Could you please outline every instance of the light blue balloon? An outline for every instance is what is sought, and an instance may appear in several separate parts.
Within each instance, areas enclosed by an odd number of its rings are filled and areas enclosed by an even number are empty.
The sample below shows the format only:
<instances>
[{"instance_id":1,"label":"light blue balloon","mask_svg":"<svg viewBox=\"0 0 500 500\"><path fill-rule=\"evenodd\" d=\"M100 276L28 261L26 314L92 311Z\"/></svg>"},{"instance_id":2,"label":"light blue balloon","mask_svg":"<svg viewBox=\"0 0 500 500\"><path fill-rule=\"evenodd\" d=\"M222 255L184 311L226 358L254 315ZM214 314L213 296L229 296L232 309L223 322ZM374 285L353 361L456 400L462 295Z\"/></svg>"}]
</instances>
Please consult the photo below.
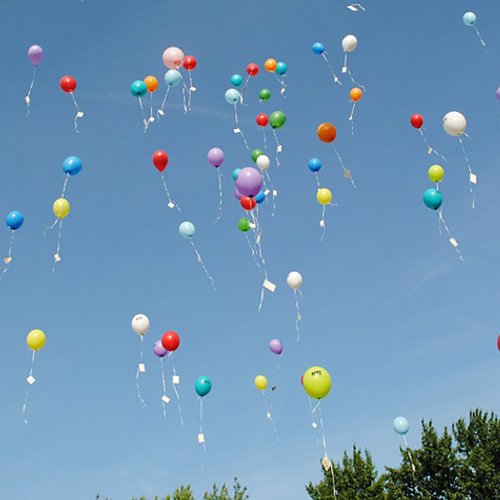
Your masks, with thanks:
<instances>
[{"instance_id":1,"label":"light blue balloon","mask_svg":"<svg viewBox=\"0 0 500 500\"><path fill-rule=\"evenodd\" d=\"M278 62L277 65L275 72L280 75L283 75L287 73L287 68L288 70L286 63L282 62Z\"/></svg>"},{"instance_id":2,"label":"light blue balloon","mask_svg":"<svg viewBox=\"0 0 500 500\"><path fill-rule=\"evenodd\" d=\"M322 168L322 164L319 158L314 157L309 160L308 165L309 169L313 172L317 172Z\"/></svg>"},{"instance_id":3,"label":"light blue balloon","mask_svg":"<svg viewBox=\"0 0 500 500\"><path fill-rule=\"evenodd\" d=\"M400 416L396 418L395 418L393 422L393 427L395 432L400 435L405 435L409 430L410 426L408 420L404 417Z\"/></svg>"},{"instance_id":4,"label":"light blue balloon","mask_svg":"<svg viewBox=\"0 0 500 500\"><path fill-rule=\"evenodd\" d=\"M212 383L209 377L205 376L201 376L196 380L195 385L195 390L198 395L198 396L203 397L207 395L211 390L212 386Z\"/></svg>"},{"instance_id":5,"label":"light blue balloon","mask_svg":"<svg viewBox=\"0 0 500 500\"><path fill-rule=\"evenodd\" d=\"M242 76L238 74L234 74L231 78L231 84L236 87L240 86L241 85L243 81L243 77Z\"/></svg>"},{"instance_id":6,"label":"light blue balloon","mask_svg":"<svg viewBox=\"0 0 500 500\"><path fill-rule=\"evenodd\" d=\"M241 95L238 90L231 88L226 91L225 96L226 101L230 104L235 104L239 102L241 97Z\"/></svg>"},{"instance_id":7,"label":"light blue balloon","mask_svg":"<svg viewBox=\"0 0 500 500\"><path fill-rule=\"evenodd\" d=\"M466 12L463 16L463 21L466 26L474 26L476 22L476 15L472 12Z\"/></svg>"},{"instance_id":8,"label":"light blue balloon","mask_svg":"<svg viewBox=\"0 0 500 500\"><path fill-rule=\"evenodd\" d=\"M144 81L140 80L137 80L132 83L131 88L131 92L136 98L143 97L147 92L147 86Z\"/></svg>"},{"instance_id":9,"label":"light blue balloon","mask_svg":"<svg viewBox=\"0 0 500 500\"><path fill-rule=\"evenodd\" d=\"M170 87L174 87L178 85L181 81L181 75L179 71L175 69L171 69L165 73L164 79L166 84Z\"/></svg>"},{"instance_id":10,"label":"light blue balloon","mask_svg":"<svg viewBox=\"0 0 500 500\"><path fill-rule=\"evenodd\" d=\"M80 158L79 158L75 156L68 156L63 162L63 171L71 176L77 175L82 170L83 164Z\"/></svg>"},{"instance_id":11,"label":"light blue balloon","mask_svg":"<svg viewBox=\"0 0 500 500\"><path fill-rule=\"evenodd\" d=\"M241 168L237 168L233 170L232 176L234 181L236 181L236 179L238 175L238 174L241 170Z\"/></svg>"},{"instance_id":12,"label":"light blue balloon","mask_svg":"<svg viewBox=\"0 0 500 500\"><path fill-rule=\"evenodd\" d=\"M317 42L312 45L312 49L315 54L321 55L325 50L325 46L320 42Z\"/></svg>"},{"instance_id":13,"label":"light blue balloon","mask_svg":"<svg viewBox=\"0 0 500 500\"><path fill-rule=\"evenodd\" d=\"M179 233L184 239L191 240L195 233L195 227L191 222L187 221L184 222L179 225Z\"/></svg>"},{"instance_id":14,"label":"light blue balloon","mask_svg":"<svg viewBox=\"0 0 500 500\"><path fill-rule=\"evenodd\" d=\"M262 190L254 197L257 203L260 204L265 201L266 197L265 193Z\"/></svg>"},{"instance_id":15,"label":"light blue balloon","mask_svg":"<svg viewBox=\"0 0 500 500\"><path fill-rule=\"evenodd\" d=\"M24 217L21 212L17 211L10 211L6 218L6 223L8 227L12 230L16 230L18 229L23 225L24 221Z\"/></svg>"},{"instance_id":16,"label":"light blue balloon","mask_svg":"<svg viewBox=\"0 0 500 500\"><path fill-rule=\"evenodd\" d=\"M432 188L425 191L423 198L424 203L429 209L434 210L439 209L443 201L443 197L439 190Z\"/></svg>"}]
</instances>

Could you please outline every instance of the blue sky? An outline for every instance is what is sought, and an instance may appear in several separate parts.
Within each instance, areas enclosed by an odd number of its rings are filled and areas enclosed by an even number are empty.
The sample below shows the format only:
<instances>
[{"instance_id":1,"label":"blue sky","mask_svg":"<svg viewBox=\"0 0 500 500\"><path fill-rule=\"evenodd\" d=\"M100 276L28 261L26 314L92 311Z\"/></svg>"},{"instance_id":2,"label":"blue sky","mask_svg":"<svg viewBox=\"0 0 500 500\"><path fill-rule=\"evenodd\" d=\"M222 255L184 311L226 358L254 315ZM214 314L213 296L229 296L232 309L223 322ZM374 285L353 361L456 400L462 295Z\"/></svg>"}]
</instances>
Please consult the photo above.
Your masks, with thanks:
<instances>
[{"instance_id":1,"label":"blue sky","mask_svg":"<svg viewBox=\"0 0 500 500\"><path fill-rule=\"evenodd\" d=\"M73 1L20 1L5 7L0 20L0 57L5 90L0 96L2 122L0 214L20 209L27 220L16 236L12 266L0 284L3 340L0 352L0 497L28 500L91 499L98 493L114 500L127 500L133 495L164 495L180 484L192 483L198 498L214 482L229 482L237 475L255 499L307 499L304 484L320 479L320 456L300 375L313 364L327 368L334 383L322 406L330 454L336 459L354 444L371 451L379 468L399 462L399 441L391 428L394 416L405 415L410 422L409 444L419 443L419 420L431 418L440 429L478 406L498 412L500 366L495 344L498 332L499 270L499 104L494 93L500 82L494 59L500 50L497 25L500 7L487 1L363 2L367 12L350 13L345 2L190 2ZM288 63L287 99L280 98L276 79L263 71L248 83L246 108L240 108L241 124L252 149L263 144L253 118L260 112L284 111L288 121L279 134L283 145L282 166L270 171L279 194L274 218L269 204L259 211L269 277L279 288L267 296L261 315L257 310L262 278L235 223L244 213L233 197L232 169L253 164L240 138L233 134L233 111L223 98L232 73L243 73L251 61L262 65L269 56ZM164 119L143 134L138 104L129 91L131 82L149 75L163 76L162 51L175 45L198 58L192 114L183 115L180 87L171 94ZM447 158L443 185L444 215L467 261L463 266L445 237L439 237L437 217L422 204L422 193L432 185L426 171L439 158L431 156L408 120L413 113L423 114L428 141ZM167 330L175 330L182 340L176 358L185 426L181 427L171 402L166 423L162 418L159 362L152 353L152 345ZM312 42L323 41L336 71L342 67L341 39L350 32L358 36L358 48L348 57L352 74L368 90L356 108L354 137L350 132L349 82L336 86L323 60L311 52ZM72 154L84 160L83 172L70 180L67 196L72 209L63 226L61 262L50 279L56 233L43 237L43 229L53 222L52 205L63 185L62 160ZM476 209L472 211L466 167L458 141L443 132L441 118L454 109L468 118L466 147L478 180ZM253 379L260 372L272 379L278 362L266 345L275 336L285 343L272 410L281 442L276 440ZM24 427L21 412L30 359L24 338L34 327L46 331L47 344L37 357L29 404L29 428ZM140 342L129 326L136 313L146 313L153 323L145 339L147 372L140 378L147 407L141 410L134 385ZM322 158L321 184L331 189L337 206L328 208L328 231L322 244L315 181L306 164L311 156ZM317 141L316 127L327 120L338 128L337 147L358 186L355 191L343 177L332 148ZM197 441L199 415L194 383L199 375L210 375L214 389L205 399L206 457ZM292 269L303 273L302 340L295 342L293 294L284 281ZM177 227L185 219L196 225L195 242L218 286L215 293ZM223 174L224 213L217 226L218 193L216 173L206 160L206 152L216 146L226 152ZM170 154L165 177L182 214L167 208L161 181L150 160L157 148ZM26 50L36 42L46 51L32 95L31 116L26 119L24 98L33 72ZM59 79L68 73L77 79L76 97L84 114L78 136L72 126L74 110L70 97L59 89ZM464 27L461 16L472 8L478 16L477 25L492 52L484 51L472 28ZM258 91L265 86L274 91L270 102L258 104ZM0 251L8 252L9 230L0 232ZM162 82L155 98L158 105L165 88Z\"/></svg>"}]
</instances>

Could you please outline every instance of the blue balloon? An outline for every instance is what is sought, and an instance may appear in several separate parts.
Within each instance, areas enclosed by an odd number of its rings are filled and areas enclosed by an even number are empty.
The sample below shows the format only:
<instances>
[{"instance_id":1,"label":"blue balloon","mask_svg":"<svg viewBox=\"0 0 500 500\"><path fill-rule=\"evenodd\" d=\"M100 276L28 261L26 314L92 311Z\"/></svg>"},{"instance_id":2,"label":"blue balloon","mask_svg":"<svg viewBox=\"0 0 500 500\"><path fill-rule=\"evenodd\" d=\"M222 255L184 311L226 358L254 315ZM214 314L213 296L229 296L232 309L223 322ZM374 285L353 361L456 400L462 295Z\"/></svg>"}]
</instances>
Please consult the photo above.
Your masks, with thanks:
<instances>
[{"instance_id":1,"label":"blue balloon","mask_svg":"<svg viewBox=\"0 0 500 500\"><path fill-rule=\"evenodd\" d=\"M266 197L265 193L261 190L254 198L258 204L261 204L264 200L265 202Z\"/></svg>"},{"instance_id":2,"label":"blue balloon","mask_svg":"<svg viewBox=\"0 0 500 500\"><path fill-rule=\"evenodd\" d=\"M191 240L195 233L195 227L191 222L188 221L182 222L179 227L179 233L184 239Z\"/></svg>"},{"instance_id":3,"label":"blue balloon","mask_svg":"<svg viewBox=\"0 0 500 500\"><path fill-rule=\"evenodd\" d=\"M79 158L75 156L69 156L64 160L63 165L63 171L71 176L77 175L82 170L83 164L80 158Z\"/></svg>"},{"instance_id":4,"label":"blue balloon","mask_svg":"<svg viewBox=\"0 0 500 500\"><path fill-rule=\"evenodd\" d=\"M234 74L231 78L231 84L236 87L240 86L241 85L243 81L243 77L242 76L238 74Z\"/></svg>"},{"instance_id":5,"label":"blue balloon","mask_svg":"<svg viewBox=\"0 0 500 500\"><path fill-rule=\"evenodd\" d=\"M275 72L280 75L283 75L287 73L287 68L288 70L286 63L282 62L278 62L277 65Z\"/></svg>"},{"instance_id":6,"label":"blue balloon","mask_svg":"<svg viewBox=\"0 0 500 500\"><path fill-rule=\"evenodd\" d=\"M225 96L226 101L230 104L235 104L240 101L241 95L238 90L231 88L226 91Z\"/></svg>"},{"instance_id":7,"label":"blue balloon","mask_svg":"<svg viewBox=\"0 0 500 500\"><path fill-rule=\"evenodd\" d=\"M131 93L136 97L143 97L147 92L147 86L144 81L140 80L137 80L132 83L131 88Z\"/></svg>"},{"instance_id":8,"label":"blue balloon","mask_svg":"<svg viewBox=\"0 0 500 500\"><path fill-rule=\"evenodd\" d=\"M212 386L212 383L209 377L205 376L201 376L196 380L195 385L195 390L198 395L198 396L203 397L207 395L211 390Z\"/></svg>"},{"instance_id":9,"label":"blue balloon","mask_svg":"<svg viewBox=\"0 0 500 500\"><path fill-rule=\"evenodd\" d=\"M178 85L181 81L181 76L180 72L175 69L171 69L165 73L164 79L166 84L170 87L174 87Z\"/></svg>"},{"instance_id":10,"label":"blue balloon","mask_svg":"<svg viewBox=\"0 0 500 500\"><path fill-rule=\"evenodd\" d=\"M476 22L476 15L472 12L466 12L463 16L463 21L466 26L474 26Z\"/></svg>"},{"instance_id":11,"label":"blue balloon","mask_svg":"<svg viewBox=\"0 0 500 500\"><path fill-rule=\"evenodd\" d=\"M319 158L314 157L309 160L308 165L309 169L313 172L317 172L322 168L322 164Z\"/></svg>"},{"instance_id":12,"label":"blue balloon","mask_svg":"<svg viewBox=\"0 0 500 500\"><path fill-rule=\"evenodd\" d=\"M321 55L325 50L325 49L324 45L320 42L317 42L312 45L312 49L315 54Z\"/></svg>"},{"instance_id":13,"label":"blue balloon","mask_svg":"<svg viewBox=\"0 0 500 500\"><path fill-rule=\"evenodd\" d=\"M443 197L439 190L432 188L425 191L423 198L425 205L430 209L435 210L439 209L443 201Z\"/></svg>"},{"instance_id":14,"label":"blue balloon","mask_svg":"<svg viewBox=\"0 0 500 500\"><path fill-rule=\"evenodd\" d=\"M24 217L21 212L17 211L10 211L6 218L6 223L8 227L12 230L16 230L18 229L23 225L24 221Z\"/></svg>"},{"instance_id":15,"label":"blue balloon","mask_svg":"<svg viewBox=\"0 0 500 500\"><path fill-rule=\"evenodd\" d=\"M232 176L234 181L236 181L236 179L238 175L238 174L241 170L241 168L237 168L233 170Z\"/></svg>"},{"instance_id":16,"label":"blue balloon","mask_svg":"<svg viewBox=\"0 0 500 500\"><path fill-rule=\"evenodd\" d=\"M395 418L393 422L393 427L395 432L400 435L405 435L409 430L410 426L408 420L404 417L400 416L396 418Z\"/></svg>"}]
</instances>

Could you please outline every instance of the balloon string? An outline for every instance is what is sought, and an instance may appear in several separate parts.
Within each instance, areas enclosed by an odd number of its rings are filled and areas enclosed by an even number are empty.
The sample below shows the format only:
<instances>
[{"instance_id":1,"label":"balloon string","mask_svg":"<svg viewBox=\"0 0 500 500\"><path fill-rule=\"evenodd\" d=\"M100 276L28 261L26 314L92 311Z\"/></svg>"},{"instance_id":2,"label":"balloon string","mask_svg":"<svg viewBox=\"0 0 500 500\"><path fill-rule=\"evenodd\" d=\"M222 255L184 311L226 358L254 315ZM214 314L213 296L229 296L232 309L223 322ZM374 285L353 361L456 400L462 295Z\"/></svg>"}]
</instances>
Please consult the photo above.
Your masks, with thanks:
<instances>
[{"instance_id":1,"label":"balloon string","mask_svg":"<svg viewBox=\"0 0 500 500\"><path fill-rule=\"evenodd\" d=\"M318 190L320 189L320 185L318 173L316 172L314 172L316 180Z\"/></svg>"},{"instance_id":2,"label":"balloon string","mask_svg":"<svg viewBox=\"0 0 500 500\"><path fill-rule=\"evenodd\" d=\"M177 203L172 200L170 194L166 181L166 180L163 173L161 173L161 176L163 184L164 189L167 195L168 201L169 201L168 206L171 208L177 208L178 211L181 212L181 210Z\"/></svg>"},{"instance_id":3,"label":"balloon string","mask_svg":"<svg viewBox=\"0 0 500 500\"><path fill-rule=\"evenodd\" d=\"M356 12L359 10L365 11L366 13L366 10L362 5L358 3L354 3L347 6L347 8L354 12Z\"/></svg>"},{"instance_id":4,"label":"balloon string","mask_svg":"<svg viewBox=\"0 0 500 500\"><path fill-rule=\"evenodd\" d=\"M28 386L25 392L25 396L24 403L22 408L23 418L25 425L28 427L29 423L26 416L29 396L29 385ZM34 366L36 352L34 349L32 352L32 357L30 370L28 380L32 377L33 370ZM29 381L28 384L29 384L31 385Z\"/></svg>"},{"instance_id":5,"label":"balloon string","mask_svg":"<svg viewBox=\"0 0 500 500\"><path fill-rule=\"evenodd\" d=\"M273 127L273 133L276 143L276 150L275 159L277 167L280 167L281 165L279 158L279 154L282 150L282 147L280 143L279 142L275 129Z\"/></svg>"},{"instance_id":6,"label":"balloon string","mask_svg":"<svg viewBox=\"0 0 500 500\"><path fill-rule=\"evenodd\" d=\"M140 95L138 98L141 111L143 119L144 131L144 133L146 133L148 129L149 125L148 119L147 121L142 100L142 98Z\"/></svg>"},{"instance_id":7,"label":"balloon string","mask_svg":"<svg viewBox=\"0 0 500 500\"><path fill-rule=\"evenodd\" d=\"M467 154L461 137L458 137L459 141L469 170L469 189L472 195L472 207L474 210L475 206L475 194L472 188L472 186L471 177L474 175L472 171L469 159Z\"/></svg>"},{"instance_id":8,"label":"balloon string","mask_svg":"<svg viewBox=\"0 0 500 500\"><path fill-rule=\"evenodd\" d=\"M255 249L250 241L249 237L247 232L245 232L245 236L249 247L251 251L252 256L259 270L262 270L259 263L257 259L257 253Z\"/></svg>"},{"instance_id":9,"label":"balloon string","mask_svg":"<svg viewBox=\"0 0 500 500\"><path fill-rule=\"evenodd\" d=\"M79 133L77 121L78 119L84 116L84 113L80 111L76 100L74 96L74 92L70 92L71 96L72 96L73 102L77 112L74 119L74 126L75 132Z\"/></svg>"},{"instance_id":10,"label":"balloon string","mask_svg":"<svg viewBox=\"0 0 500 500\"><path fill-rule=\"evenodd\" d=\"M187 114L188 110L187 106L187 102L185 86L183 86L182 91L183 104L184 114ZM188 91L187 93L189 93Z\"/></svg>"},{"instance_id":11,"label":"balloon string","mask_svg":"<svg viewBox=\"0 0 500 500\"><path fill-rule=\"evenodd\" d=\"M162 399L162 403L163 417L165 421L166 419L166 404L163 398L167 393L166 382L164 369L163 358L162 356L160 359L161 370L162 386L163 392Z\"/></svg>"},{"instance_id":12,"label":"balloon string","mask_svg":"<svg viewBox=\"0 0 500 500\"><path fill-rule=\"evenodd\" d=\"M69 171L66 175L65 182L64 180L63 188L61 194L61 198L64 198L65 196L66 191L69 179Z\"/></svg>"},{"instance_id":13,"label":"balloon string","mask_svg":"<svg viewBox=\"0 0 500 500\"><path fill-rule=\"evenodd\" d=\"M275 191L271 178L270 174L268 170L265 171L265 176L268 179L271 190L271 196L273 208L273 212L272 212L271 216L274 216L276 211L275 198Z\"/></svg>"},{"instance_id":14,"label":"balloon string","mask_svg":"<svg viewBox=\"0 0 500 500\"><path fill-rule=\"evenodd\" d=\"M344 52L344 65L342 69L342 73L344 73L348 72L348 64L347 66L348 60L348 52Z\"/></svg>"},{"instance_id":15,"label":"balloon string","mask_svg":"<svg viewBox=\"0 0 500 500\"><path fill-rule=\"evenodd\" d=\"M141 340L140 351L140 358L139 363L136 374L136 385L138 398L141 404L141 408L145 408L147 406L146 405L142 397L141 392L139 377L140 377L140 366L143 362L143 353L144 335L140 335Z\"/></svg>"},{"instance_id":16,"label":"balloon string","mask_svg":"<svg viewBox=\"0 0 500 500\"><path fill-rule=\"evenodd\" d=\"M281 86L280 94L286 99L286 96L284 95L287 87L287 85L284 80L284 75L281 80L276 74L277 73L273 72L273 76L274 76Z\"/></svg>"},{"instance_id":17,"label":"balloon string","mask_svg":"<svg viewBox=\"0 0 500 500\"><path fill-rule=\"evenodd\" d=\"M477 26L473 26L474 29L482 45L486 50L487 46L480 33L476 27Z\"/></svg>"},{"instance_id":18,"label":"balloon string","mask_svg":"<svg viewBox=\"0 0 500 500\"><path fill-rule=\"evenodd\" d=\"M163 100L162 103L160 110L158 110L157 115L158 119L160 115L164 115L164 111L163 111L167 101L170 91L171 87L169 86L168 86Z\"/></svg>"},{"instance_id":19,"label":"balloon string","mask_svg":"<svg viewBox=\"0 0 500 500\"><path fill-rule=\"evenodd\" d=\"M267 154L268 151L267 144L267 136L265 131L265 127L260 127L262 132L264 145L264 148Z\"/></svg>"},{"instance_id":20,"label":"balloon string","mask_svg":"<svg viewBox=\"0 0 500 500\"><path fill-rule=\"evenodd\" d=\"M322 216L320 222L320 227L322 227L322 234L320 238L320 240L322 243L326 234L326 223L325 219L326 211L326 205L323 205L322 210Z\"/></svg>"},{"instance_id":21,"label":"balloon string","mask_svg":"<svg viewBox=\"0 0 500 500\"><path fill-rule=\"evenodd\" d=\"M351 114L349 118L349 120L351 123L351 132L353 136L354 134L354 113L356 105L356 101L354 101L353 104Z\"/></svg>"},{"instance_id":22,"label":"balloon string","mask_svg":"<svg viewBox=\"0 0 500 500\"><path fill-rule=\"evenodd\" d=\"M52 276L55 272L57 263L61 260L60 256L59 255L61 238L63 219L59 219L59 225L57 239L56 253L54 255L54 262L51 274ZM56 224L58 220L56 220L54 224ZM54 225L53 226L48 229L52 229Z\"/></svg>"},{"instance_id":23,"label":"balloon string","mask_svg":"<svg viewBox=\"0 0 500 500\"><path fill-rule=\"evenodd\" d=\"M363 90L363 92L366 92L366 87L356 82L353 77L352 74L349 69L346 68L350 78L354 85L355 85Z\"/></svg>"},{"instance_id":24,"label":"balloon string","mask_svg":"<svg viewBox=\"0 0 500 500\"><path fill-rule=\"evenodd\" d=\"M181 425L184 425L182 414L180 399L180 396L177 389L177 384L172 383L174 391L174 392L176 396L178 408L178 412ZM173 375L176 378L177 374L175 366L173 359L173 351L170 351L168 355L167 361L171 361L169 360L172 359Z\"/></svg>"},{"instance_id":25,"label":"balloon string","mask_svg":"<svg viewBox=\"0 0 500 500\"><path fill-rule=\"evenodd\" d=\"M203 441L202 443L204 452L206 453L206 443L204 438L203 423L203 398L201 397L199 397L200 405L200 421L199 434L202 435L203 435ZM203 470L203 465L202 468Z\"/></svg>"},{"instance_id":26,"label":"balloon string","mask_svg":"<svg viewBox=\"0 0 500 500\"><path fill-rule=\"evenodd\" d=\"M329 463L329 467L331 471L332 477L332 486L333 490L334 498L336 500L337 497L336 492L335 478L334 471L334 465L331 461L328 456L326 440L325 436L323 419L321 406L319 401L318 405L318 409L320 425L321 428L323 445L325 453L325 459Z\"/></svg>"},{"instance_id":27,"label":"balloon string","mask_svg":"<svg viewBox=\"0 0 500 500\"><path fill-rule=\"evenodd\" d=\"M426 138L422 129L418 129L420 134L424 141L428 149L428 154L434 153L445 161L447 161L447 159L446 158L431 147L430 146Z\"/></svg>"},{"instance_id":28,"label":"balloon string","mask_svg":"<svg viewBox=\"0 0 500 500\"><path fill-rule=\"evenodd\" d=\"M337 76L334 71L328 59L326 50L321 55L327 64L333 76L335 82L342 86L342 83Z\"/></svg>"},{"instance_id":29,"label":"balloon string","mask_svg":"<svg viewBox=\"0 0 500 500\"><path fill-rule=\"evenodd\" d=\"M443 217L442 212L442 208L441 210L437 210L439 218L450 238L449 239L450 242L455 249L458 254L459 254L459 258L462 263L465 264L465 260L462 254L462 253L458 247L458 242L453 238L449 229Z\"/></svg>"},{"instance_id":30,"label":"balloon string","mask_svg":"<svg viewBox=\"0 0 500 500\"><path fill-rule=\"evenodd\" d=\"M416 470L416 468L414 464L412 455L405 435L402 435L409 458L411 464L414 483L416 482L415 476Z\"/></svg>"},{"instance_id":31,"label":"balloon string","mask_svg":"<svg viewBox=\"0 0 500 500\"><path fill-rule=\"evenodd\" d=\"M153 112L153 92L150 92L150 116L149 121L150 123L154 121Z\"/></svg>"},{"instance_id":32,"label":"balloon string","mask_svg":"<svg viewBox=\"0 0 500 500\"><path fill-rule=\"evenodd\" d=\"M265 391L261 391L263 396L264 401L266 410L266 415L267 417L270 421L272 425L275 437L278 442L280 442L276 427L275 422L269 409L269 407Z\"/></svg>"},{"instance_id":33,"label":"balloon string","mask_svg":"<svg viewBox=\"0 0 500 500\"><path fill-rule=\"evenodd\" d=\"M315 412L316 408L313 409L312 405L311 398L308 397L308 401L311 413L311 424L314 429L318 428L317 427L317 424L316 424L314 412ZM319 438L317 434L316 435L316 446L319 447Z\"/></svg>"},{"instance_id":34,"label":"balloon string","mask_svg":"<svg viewBox=\"0 0 500 500\"><path fill-rule=\"evenodd\" d=\"M217 218L216 218L214 223L217 224L218 220L222 217L223 195L222 190L222 173L221 173L219 168L216 168L217 172L218 179L219 199L219 209Z\"/></svg>"},{"instance_id":35,"label":"balloon string","mask_svg":"<svg viewBox=\"0 0 500 500\"><path fill-rule=\"evenodd\" d=\"M241 97L241 102L243 105L243 94L245 91L250 80L251 76L252 75L248 75L248 76L243 87L240 93Z\"/></svg>"},{"instance_id":36,"label":"balloon string","mask_svg":"<svg viewBox=\"0 0 500 500\"><path fill-rule=\"evenodd\" d=\"M216 290L214 279L213 279L204 263L200 254L197 250L195 245L193 241L191 239L190 242L196 255L198 261L202 267L204 271L210 280L214 291Z\"/></svg>"},{"instance_id":37,"label":"balloon string","mask_svg":"<svg viewBox=\"0 0 500 500\"><path fill-rule=\"evenodd\" d=\"M247 142L246 138L239 126L239 122L237 108L237 103L233 103L234 109L234 114L236 127L233 129L233 133L240 134L243 139L246 148L249 150L249 146Z\"/></svg>"},{"instance_id":38,"label":"balloon string","mask_svg":"<svg viewBox=\"0 0 500 500\"><path fill-rule=\"evenodd\" d=\"M344 176L345 178L349 178L353 187L353 188L357 188L352 177L350 170L347 169L344 164L335 146L332 144L333 147L336 155L340 164L344 171Z\"/></svg>"},{"instance_id":39,"label":"balloon string","mask_svg":"<svg viewBox=\"0 0 500 500\"><path fill-rule=\"evenodd\" d=\"M25 96L25 101L27 105L27 118L30 114L30 96L34 85L37 68L36 64L34 67L31 83L26 98Z\"/></svg>"},{"instance_id":40,"label":"balloon string","mask_svg":"<svg viewBox=\"0 0 500 500\"><path fill-rule=\"evenodd\" d=\"M262 266L262 270L265 278L264 283L268 280L268 275L266 267L266 262L263 253L261 241L262 231L259 225L258 220L253 211L249 211L252 218L253 225L256 226L252 230L256 239L256 243L255 243L259 257L261 261ZM263 283L261 290L259 305L258 310L260 314L263 304L265 292L265 288Z\"/></svg>"},{"instance_id":41,"label":"balloon string","mask_svg":"<svg viewBox=\"0 0 500 500\"><path fill-rule=\"evenodd\" d=\"M189 110L190 112L189 101L191 93L190 89L187 86L182 75L183 74L180 74L183 87L182 90L183 98L183 102L184 114L186 114Z\"/></svg>"},{"instance_id":42,"label":"balloon string","mask_svg":"<svg viewBox=\"0 0 500 500\"><path fill-rule=\"evenodd\" d=\"M297 343L300 339L300 329L299 322L300 322L302 318L300 313L299 304L299 294L301 297L302 293L301 290L294 289L294 293L296 310L296 322L295 320L296 326L297 337L296 339Z\"/></svg>"},{"instance_id":43,"label":"balloon string","mask_svg":"<svg viewBox=\"0 0 500 500\"><path fill-rule=\"evenodd\" d=\"M5 265L5 267L0 278L0 282L8 270L11 262L12 260L11 256L12 252L14 237L15 230L12 230L11 236L9 249L7 257L4 259Z\"/></svg>"}]
</instances>

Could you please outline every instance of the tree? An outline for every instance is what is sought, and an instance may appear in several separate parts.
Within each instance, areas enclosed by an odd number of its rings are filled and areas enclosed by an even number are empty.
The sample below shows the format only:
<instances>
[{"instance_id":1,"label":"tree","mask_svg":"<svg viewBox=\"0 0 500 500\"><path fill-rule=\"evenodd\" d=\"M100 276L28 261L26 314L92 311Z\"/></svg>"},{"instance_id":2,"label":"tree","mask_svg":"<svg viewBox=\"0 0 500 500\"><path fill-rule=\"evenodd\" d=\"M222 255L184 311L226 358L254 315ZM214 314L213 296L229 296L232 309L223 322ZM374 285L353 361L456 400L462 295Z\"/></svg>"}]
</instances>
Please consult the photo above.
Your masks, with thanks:
<instances>
[{"instance_id":1,"label":"tree","mask_svg":"<svg viewBox=\"0 0 500 500\"><path fill-rule=\"evenodd\" d=\"M213 489L211 493L206 492L202 500L248 500L249 498L246 487L242 488L236 477L234 479L233 488L234 494L232 498L229 494L228 489L225 482L219 491L216 484L214 484Z\"/></svg>"}]
</instances>

